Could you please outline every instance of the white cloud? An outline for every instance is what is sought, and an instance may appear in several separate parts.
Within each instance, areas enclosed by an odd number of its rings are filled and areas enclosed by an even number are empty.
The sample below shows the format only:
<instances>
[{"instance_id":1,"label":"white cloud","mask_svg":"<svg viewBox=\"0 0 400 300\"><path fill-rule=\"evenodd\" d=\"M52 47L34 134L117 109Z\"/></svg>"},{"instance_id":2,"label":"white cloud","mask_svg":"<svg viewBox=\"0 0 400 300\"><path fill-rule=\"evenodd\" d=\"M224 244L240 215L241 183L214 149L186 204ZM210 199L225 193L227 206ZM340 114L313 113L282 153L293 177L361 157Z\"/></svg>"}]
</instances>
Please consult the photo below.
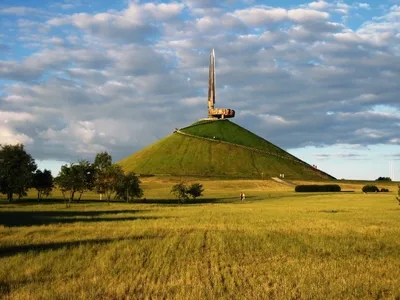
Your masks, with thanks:
<instances>
[{"instance_id":1,"label":"white cloud","mask_svg":"<svg viewBox=\"0 0 400 300\"><path fill-rule=\"evenodd\" d=\"M49 14L42 10L30 7L17 6L15 7L11 7L1 8L0 11L0 15L10 15L25 16L36 15L40 15L45 14L45 15Z\"/></svg>"},{"instance_id":2,"label":"white cloud","mask_svg":"<svg viewBox=\"0 0 400 300\"><path fill-rule=\"evenodd\" d=\"M359 159L363 157L364 157L364 155L356 153L346 152L339 152L335 153L313 153L312 155L318 159L324 160L325 159L343 158L352 159Z\"/></svg>"},{"instance_id":3,"label":"white cloud","mask_svg":"<svg viewBox=\"0 0 400 300\"><path fill-rule=\"evenodd\" d=\"M283 125L289 124L293 124L296 122L287 120L284 117L276 115L260 115L265 121L267 123L273 123Z\"/></svg>"},{"instance_id":4,"label":"white cloud","mask_svg":"<svg viewBox=\"0 0 400 300\"><path fill-rule=\"evenodd\" d=\"M362 128L356 130L356 134L359 135L369 137L367 138L378 139L383 137L386 135L385 132L378 130L370 128Z\"/></svg>"},{"instance_id":5,"label":"white cloud","mask_svg":"<svg viewBox=\"0 0 400 300\"><path fill-rule=\"evenodd\" d=\"M32 121L36 118L34 116L28 113L24 112L1 111L0 111L0 123L18 123L23 122Z\"/></svg>"},{"instance_id":6,"label":"white cloud","mask_svg":"<svg viewBox=\"0 0 400 300\"><path fill-rule=\"evenodd\" d=\"M26 98L25 96L25 98L19 95L9 95L4 97L4 101L11 102L21 102L30 101L30 98Z\"/></svg>"},{"instance_id":7,"label":"white cloud","mask_svg":"<svg viewBox=\"0 0 400 300\"><path fill-rule=\"evenodd\" d=\"M219 19L207 16L206 16L196 20L196 27L201 31L210 31L211 29L215 29L220 24L220 20Z\"/></svg>"},{"instance_id":8,"label":"white cloud","mask_svg":"<svg viewBox=\"0 0 400 300\"><path fill-rule=\"evenodd\" d=\"M332 5L327 2L323 1L316 1L318 2L313 2L309 3L309 7L314 8L312 9L324 10L330 7Z\"/></svg>"},{"instance_id":9,"label":"white cloud","mask_svg":"<svg viewBox=\"0 0 400 300\"><path fill-rule=\"evenodd\" d=\"M116 39L120 41L141 42L148 41L152 35L157 34L160 29L151 22L166 21L175 18L181 13L184 7L183 4L173 2L168 4L164 3L157 4L147 3L141 5L131 2L126 10L120 12L112 11L91 15L87 13L79 13L68 16L53 18L48 21L48 24L54 26L61 26L71 24L92 34L101 37L109 39Z\"/></svg>"},{"instance_id":10,"label":"white cloud","mask_svg":"<svg viewBox=\"0 0 400 300\"><path fill-rule=\"evenodd\" d=\"M340 32L342 33L338 33L334 34L334 36L338 41L343 42L361 43L365 42L355 33L353 32Z\"/></svg>"},{"instance_id":11,"label":"white cloud","mask_svg":"<svg viewBox=\"0 0 400 300\"><path fill-rule=\"evenodd\" d=\"M400 146L400 138L393 138L392 140L391 138L389 142L393 144L399 144ZM400 157L400 154L396 155L399 157Z\"/></svg>"},{"instance_id":12,"label":"white cloud","mask_svg":"<svg viewBox=\"0 0 400 300\"><path fill-rule=\"evenodd\" d=\"M351 7L347 4L342 2L337 2L335 7L334 10L335 11L339 13L347 15L348 14Z\"/></svg>"},{"instance_id":13,"label":"white cloud","mask_svg":"<svg viewBox=\"0 0 400 300\"><path fill-rule=\"evenodd\" d=\"M364 39L369 41L377 46L389 46L394 52L400 53L400 49L398 47L400 40L400 18L399 20L400 12L400 6L391 6L389 13L371 21L366 22L357 30L357 34Z\"/></svg>"},{"instance_id":14,"label":"white cloud","mask_svg":"<svg viewBox=\"0 0 400 300\"><path fill-rule=\"evenodd\" d=\"M288 8L246 5L233 11L226 4L231 2L192 0L179 3L162 4L131 2L125 9L60 15L47 21L48 26L61 28L36 34L28 33L18 41L30 51L24 58L9 56L0 61L0 76L5 79L0 97L0 119L9 121L1 124L4 137L27 141L34 156L68 161L83 157L90 158L99 149L111 151L117 160L170 133L176 127L181 127L206 116L207 83L209 51L215 47L217 55L217 106L236 109L235 122L283 147L301 147L305 145L331 145L337 143L361 145L397 143L399 117L390 111L374 110L377 105L385 105L399 110L398 89L400 70L398 62L399 46L397 7L392 7L388 13L364 23L358 28L351 28L338 20L336 9L346 13L351 9L356 9L355 5L349 6L342 2L317 2ZM14 25L21 32L33 27L33 23L26 22Z\"/></svg>"},{"instance_id":15,"label":"white cloud","mask_svg":"<svg viewBox=\"0 0 400 300\"><path fill-rule=\"evenodd\" d=\"M371 6L367 3L356 3L357 7L365 9L369 9L370 7Z\"/></svg>"},{"instance_id":16,"label":"white cloud","mask_svg":"<svg viewBox=\"0 0 400 300\"><path fill-rule=\"evenodd\" d=\"M30 144L34 141L33 140L32 138L22 133L19 133L9 127L2 124L0 124L0 144L11 144L13 145L21 143L22 144Z\"/></svg>"},{"instance_id":17,"label":"white cloud","mask_svg":"<svg viewBox=\"0 0 400 300\"><path fill-rule=\"evenodd\" d=\"M303 8L287 10L282 8L272 8L256 7L254 8L237 10L232 14L245 23L250 26L261 26L270 23L275 23L283 21L288 20L299 23L320 21L325 20L329 18L329 14L325 12L321 12L317 10L311 9L301 9Z\"/></svg>"},{"instance_id":18,"label":"white cloud","mask_svg":"<svg viewBox=\"0 0 400 300\"><path fill-rule=\"evenodd\" d=\"M270 9L259 7L244 9L240 10L236 10L233 15L241 20L245 23L251 26L258 26L270 23L279 22L285 20L287 17L287 10L280 8L274 8Z\"/></svg>"},{"instance_id":19,"label":"white cloud","mask_svg":"<svg viewBox=\"0 0 400 300\"><path fill-rule=\"evenodd\" d=\"M174 3L159 3L161 4L148 3L144 4L142 10L147 12L156 20L160 21L164 21L177 16L181 13L184 7L184 5L180 3L172 2ZM130 7L134 7L132 3Z\"/></svg>"},{"instance_id":20,"label":"white cloud","mask_svg":"<svg viewBox=\"0 0 400 300\"><path fill-rule=\"evenodd\" d=\"M293 9L288 11L288 17L289 19L300 23L305 22L309 22L325 20L329 18L329 14L325 12L321 12L316 10L304 9Z\"/></svg>"},{"instance_id":21,"label":"white cloud","mask_svg":"<svg viewBox=\"0 0 400 300\"><path fill-rule=\"evenodd\" d=\"M355 8L366 8L365 3L356 3L352 6L349 5L341 1L332 1L328 2L319 0L321 1L317 1L309 3L308 6L309 7L313 9L335 13L346 15L349 13L350 9Z\"/></svg>"},{"instance_id":22,"label":"white cloud","mask_svg":"<svg viewBox=\"0 0 400 300\"><path fill-rule=\"evenodd\" d=\"M192 98L187 98L183 99L183 104L187 106L196 106L204 104L203 105L204 107L205 103L205 97L190 97Z\"/></svg>"}]
</instances>

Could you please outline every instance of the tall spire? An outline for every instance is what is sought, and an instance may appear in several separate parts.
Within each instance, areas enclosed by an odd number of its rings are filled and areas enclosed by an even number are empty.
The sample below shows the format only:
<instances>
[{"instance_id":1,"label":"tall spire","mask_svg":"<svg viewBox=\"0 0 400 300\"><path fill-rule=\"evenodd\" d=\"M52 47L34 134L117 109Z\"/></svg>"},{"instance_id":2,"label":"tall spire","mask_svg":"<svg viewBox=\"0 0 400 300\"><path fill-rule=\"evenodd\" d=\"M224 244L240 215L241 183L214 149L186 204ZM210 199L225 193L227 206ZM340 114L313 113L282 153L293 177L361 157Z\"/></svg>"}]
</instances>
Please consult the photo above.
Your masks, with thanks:
<instances>
[{"instance_id":1,"label":"tall spire","mask_svg":"<svg viewBox=\"0 0 400 300\"><path fill-rule=\"evenodd\" d=\"M209 78L208 95L208 103L209 117L211 117L210 112L214 107L215 101L215 53L213 48L212 51L210 55L209 74Z\"/></svg>"},{"instance_id":2,"label":"tall spire","mask_svg":"<svg viewBox=\"0 0 400 300\"><path fill-rule=\"evenodd\" d=\"M220 108L216 108L214 107L216 98L215 91L216 80L215 79L215 53L213 48L210 55L209 71L209 75L208 98L208 118L211 119L218 119L233 118L235 115L235 111L232 109Z\"/></svg>"}]
</instances>

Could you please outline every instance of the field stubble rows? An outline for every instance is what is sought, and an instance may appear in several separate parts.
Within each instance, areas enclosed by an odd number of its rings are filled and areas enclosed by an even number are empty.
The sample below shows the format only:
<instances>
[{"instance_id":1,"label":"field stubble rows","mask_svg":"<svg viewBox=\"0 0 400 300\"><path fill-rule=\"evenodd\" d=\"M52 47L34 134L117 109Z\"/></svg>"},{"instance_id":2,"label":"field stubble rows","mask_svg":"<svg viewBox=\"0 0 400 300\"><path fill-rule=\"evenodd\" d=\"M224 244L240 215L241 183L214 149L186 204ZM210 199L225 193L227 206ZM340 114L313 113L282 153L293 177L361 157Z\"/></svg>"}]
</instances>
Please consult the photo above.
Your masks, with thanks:
<instances>
[{"instance_id":1,"label":"field stubble rows","mask_svg":"<svg viewBox=\"0 0 400 300\"><path fill-rule=\"evenodd\" d=\"M209 191L206 195L205 203L183 205L150 203L140 204L82 202L67 210L62 204L12 204L0 203L0 262L0 298L13 299L87 299L158 298L189 299L214 298L245 299L354 298L400 298L400 211L392 193L366 195L358 193L345 194L299 195L289 191L273 189L274 183L228 182L208 182ZM149 194L154 197L167 198L167 180L153 180L154 190ZM249 199L244 202L237 201L237 185L248 193ZM265 185L270 186L273 190L267 191Z\"/></svg>"}]
</instances>

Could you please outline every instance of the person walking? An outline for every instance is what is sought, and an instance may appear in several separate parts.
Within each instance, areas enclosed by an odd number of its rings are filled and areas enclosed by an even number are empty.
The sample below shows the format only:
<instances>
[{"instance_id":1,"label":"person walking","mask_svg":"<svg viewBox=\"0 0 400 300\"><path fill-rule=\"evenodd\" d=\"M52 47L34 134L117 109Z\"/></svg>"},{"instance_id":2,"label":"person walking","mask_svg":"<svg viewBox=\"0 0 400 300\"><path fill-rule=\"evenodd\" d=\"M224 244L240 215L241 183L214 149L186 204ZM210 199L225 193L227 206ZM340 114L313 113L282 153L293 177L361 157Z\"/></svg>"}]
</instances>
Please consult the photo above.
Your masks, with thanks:
<instances>
[{"instance_id":1,"label":"person walking","mask_svg":"<svg viewBox=\"0 0 400 300\"><path fill-rule=\"evenodd\" d=\"M243 192L241 192L240 195L240 200L243 201Z\"/></svg>"}]
</instances>

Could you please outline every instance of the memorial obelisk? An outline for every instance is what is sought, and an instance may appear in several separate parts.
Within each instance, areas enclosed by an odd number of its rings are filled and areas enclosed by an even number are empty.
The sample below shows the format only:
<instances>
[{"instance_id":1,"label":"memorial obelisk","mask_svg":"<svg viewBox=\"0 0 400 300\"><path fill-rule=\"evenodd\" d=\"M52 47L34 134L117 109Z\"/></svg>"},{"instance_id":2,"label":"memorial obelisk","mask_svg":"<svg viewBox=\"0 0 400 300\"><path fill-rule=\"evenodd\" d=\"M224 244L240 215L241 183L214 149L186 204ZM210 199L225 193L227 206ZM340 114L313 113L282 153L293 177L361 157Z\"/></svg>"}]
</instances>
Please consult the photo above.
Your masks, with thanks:
<instances>
[{"instance_id":1,"label":"memorial obelisk","mask_svg":"<svg viewBox=\"0 0 400 300\"><path fill-rule=\"evenodd\" d=\"M211 119L218 119L233 118L235 115L235 111L232 109L218 108L214 108L215 102L215 55L214 48L210 54L209 75L208 98L208 118Z\"/></svg>"}]
</instances>

